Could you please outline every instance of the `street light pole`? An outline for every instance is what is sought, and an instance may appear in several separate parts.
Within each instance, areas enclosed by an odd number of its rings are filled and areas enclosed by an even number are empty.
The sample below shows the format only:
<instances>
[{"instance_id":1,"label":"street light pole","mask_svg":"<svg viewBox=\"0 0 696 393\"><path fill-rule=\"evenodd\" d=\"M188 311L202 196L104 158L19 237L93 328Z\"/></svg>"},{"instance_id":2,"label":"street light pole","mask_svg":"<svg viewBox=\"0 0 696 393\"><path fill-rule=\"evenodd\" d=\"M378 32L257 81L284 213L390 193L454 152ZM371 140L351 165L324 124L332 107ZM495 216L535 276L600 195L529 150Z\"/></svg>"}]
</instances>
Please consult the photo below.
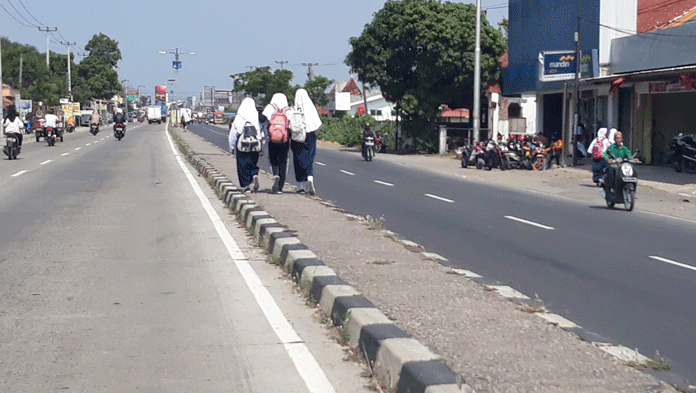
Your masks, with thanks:
<instances>
[{"instance_id":1,"label":"street light pole","mask_svg":"<svg viewBox=\"0 0 696 393\"><path fill-rule=\"evenodd\" d=\"M67 64L68 72L68 90L70 98L71 103L73 99L71 89L71 61L70 46L72 45L76 45L76 42L70 43L72 42L63 42L61 41L60 43L67 46L68 54Z\"/></svg>"},{"instance_id":2,"label":"street light pole","mask_svg":"<svg viewBox=\"0 0 696 393\"><path fill-rule=\"evenodd\" d=\"M476 5L476 19L475 42L475 56L474 79L474 84L473 88L474 92L473 113L473 122L474 142L478 142L480 138L480 64L481 50L480 46L481 24L481 0L477 0Z\"/></svg>"}]
</instances>

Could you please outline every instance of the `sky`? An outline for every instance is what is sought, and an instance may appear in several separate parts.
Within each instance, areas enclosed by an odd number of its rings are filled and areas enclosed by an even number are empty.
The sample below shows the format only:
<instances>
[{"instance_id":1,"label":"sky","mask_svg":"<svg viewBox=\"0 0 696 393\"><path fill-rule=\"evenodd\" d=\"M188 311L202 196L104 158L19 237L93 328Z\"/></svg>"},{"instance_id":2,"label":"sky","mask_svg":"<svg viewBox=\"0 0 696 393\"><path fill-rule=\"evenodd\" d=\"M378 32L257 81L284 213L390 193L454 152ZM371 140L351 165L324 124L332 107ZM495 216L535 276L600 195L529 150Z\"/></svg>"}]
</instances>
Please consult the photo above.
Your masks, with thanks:
<instances>
[{"instance_id":1,"label":"sky","mask_svg":"<svg viewBox=\"0 0 696 393\"><path fill-rule=\"evenodd\" d=\"M84 47L95 34L103 33L118 42L123 58L118 65L119 79L134 90L139 86L143 94L154 95L154 86L168 84L176 99L200 95L204 86L213 86L217 89L232 89L232 80L229 75L248 71L252 67L270 66L273 70L282 66L294 72L293 84L305 84L307 69L302 63L318 63L313 69L314 75L323 75L338 82L350 79L349 69L343 62L350 49L349 38L360 35L364 27L384 4L383 0L324 1L312 0L279 1L259 0L248 2L221 0L210 1L156 0L128 0L104 2L91 0L0 0L0 34L13 41L34 46L43 54L46 50L46 33L39 31L38 27L57 27L58 31L49 35L51 51L66 54L68 48L59 42L77 43L70 50L84 52ZM494 26L507 15L506 0L482 0L482 8L493 7L488 12L488 18ZM182 68L177 72L171 67L176 55L169 53L160 55L160 51L174 52L179 47Z\"/></svg>"}]
</instances>

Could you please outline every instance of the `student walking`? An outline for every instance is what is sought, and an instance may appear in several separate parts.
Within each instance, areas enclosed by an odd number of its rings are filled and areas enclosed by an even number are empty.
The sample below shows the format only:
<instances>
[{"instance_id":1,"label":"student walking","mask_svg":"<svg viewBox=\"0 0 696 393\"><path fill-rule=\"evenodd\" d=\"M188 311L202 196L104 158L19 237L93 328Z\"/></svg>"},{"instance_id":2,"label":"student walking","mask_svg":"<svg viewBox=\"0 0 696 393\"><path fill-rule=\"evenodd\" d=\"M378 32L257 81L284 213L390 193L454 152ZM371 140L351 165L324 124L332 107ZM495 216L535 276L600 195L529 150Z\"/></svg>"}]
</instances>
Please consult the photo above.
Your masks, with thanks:
<instances>
[{"instance_id":1,"label":"student walking","mask_svg":"<svg viewBox=\"0 0 696 393\"><path fill-rule=\"evenodd\" d=\"M272 98L270 104L266 106L261 115L269 119L268 136L268 147L269 159L273 176L273 180L272 193L281 193L285 183L287 171L288 155L290 147L289 124L289 120L292 115L292 108L289 107L286 95L282 93L275 93Z\"/></svg>"},{"instance_id":2,"label":"student walking","mask_svg":"<svg viewBox=\"0 0 696 393\"><path fill-rule=\"evenodd\" d=\"M263 155L263 136L259 122L259 114L252 98L245 98L238 109L236 117L230 127L228 139L230 151L236 158L238 177L240 187L244 189L244 192L256 192L259 187L259 180L258 176L259 170L258 164L259 156Z\"/></svg>"},{"instance_id":3,"label":"student walking","mask_svg":"<svg viewBox=\"0 0 696 393\"><path fill-rule=\"evenodd\" d=\"M321 128L322 124L317 110L305 89L300 89L296 92L294 112L290 119L291 139L291 149L293 153L293 161L296 179L298 183L298 193L304 194L306 191L310 195L315 195L315 188L313 172L313 165L316 153L316 132Z\"/></svg>"}]
</instances>

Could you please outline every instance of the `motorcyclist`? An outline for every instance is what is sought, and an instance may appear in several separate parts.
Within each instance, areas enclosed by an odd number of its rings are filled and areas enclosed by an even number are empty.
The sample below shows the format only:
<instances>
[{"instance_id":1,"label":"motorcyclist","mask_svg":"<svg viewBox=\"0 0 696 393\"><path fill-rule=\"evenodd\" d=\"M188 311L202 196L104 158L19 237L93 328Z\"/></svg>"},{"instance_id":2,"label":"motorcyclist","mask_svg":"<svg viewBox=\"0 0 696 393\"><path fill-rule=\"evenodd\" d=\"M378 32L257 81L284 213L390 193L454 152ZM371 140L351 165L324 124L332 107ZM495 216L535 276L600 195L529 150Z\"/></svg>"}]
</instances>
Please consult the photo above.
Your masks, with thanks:
<instances>
[{"instance_id":1,"label":"motorcyclist","mask_svg":"<svg viewBox=\"0 0 696 393\"><path fill-rule=\"evenodd\" d=\"M5 135L14 134L18 141L18 147L21 152L21 150L23 135L20 129L24 128L24 124L19 117L17 113L15 105L12 105L8 107L7 117L4 121L4 131Z\"/></svg>"},{"instance_id":2,"label":"motorcyclist","mask_svg":"<svg viewBox=\"0 0 696 393\"><path fill-rule=\"evenodd\" d=\"M98 132L99 129L100 123L100 117L97 111L95 110L94 110L90 119L90 126L93 125L95 125Z\"/></svg>"},{"instance_id":3,"label":"motorcyclist","mask_svg":"<svg viewBox=\"0 0 696 393\"><path fill-rule=\"evenodd\" d=\"M45 120L44 127L46 128L50 127L54 129L55 130L57 130L57 125L59 121L59 119L57 115L55 115L55 111L52 107L45 116Z\"/></svg>"},{"instance_id":4,"label":"motorcyclist","mask_svg":"<svg viewBox=\"0 0 696 393\"><path fill-rule=\"evenodd\" d=\"M126 116L121 108L117 108L113 117L114 127L113 126L115 132L117 124L122 124L123 130L124 135L126 131Z\"/></svg>"},{"instance_id":5,"label":"motorcyclist","mask_svg":"<svg viewBox=\"0 0 696 393\"><path fill-rule=\"evenodd\" d=\"M75 125L75 120L73 116L68 116L67 120L66 121L66 128L71 130L74 129Z\"/></svg>"},{"instance_id":6,"label":"motorcyclist","mask_svg":"<svg viewBox=\"0 0 696 393\"><path fill-rule=\"evenodd\" d=\"M362 155L364 158L367 154L367 147L365 144L365 139L370 137L374 140L376 139L376 135L374 131L371 129L371 125L369 123L365 123L363 131L361 135L362 147Z\"/></svg>"},{"instance_id":7,"label":"motorcyclist","mask_svg":"<svg viewBox=\"0 0 696 393\"><path fill-rule=\"evenodd\" d=\"M603 155L604 159L609 165L606 171L606 174L604 180L604 187L607 191L611 188L613 188L616 174L617 167L610 165L621 160L622 159L631 159L632 162L636 163L640 163L640 161L636 159L632 159L632 155L630 149L623 145L623 138L622 133L617 131L614 136L615 143L609 146Z\"/></svg>"}]
</instances>

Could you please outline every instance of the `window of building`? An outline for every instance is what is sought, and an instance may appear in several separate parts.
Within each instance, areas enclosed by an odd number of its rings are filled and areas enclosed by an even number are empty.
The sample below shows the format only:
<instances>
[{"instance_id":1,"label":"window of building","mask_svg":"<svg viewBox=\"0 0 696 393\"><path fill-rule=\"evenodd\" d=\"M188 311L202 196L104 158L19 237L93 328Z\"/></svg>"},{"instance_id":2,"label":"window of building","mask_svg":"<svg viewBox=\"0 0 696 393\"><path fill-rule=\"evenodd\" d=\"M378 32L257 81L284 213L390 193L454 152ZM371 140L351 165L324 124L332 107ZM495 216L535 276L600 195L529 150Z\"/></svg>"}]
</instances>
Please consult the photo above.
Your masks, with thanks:
<instances>
[{"instance_id":1,"label":"window of building","mask_svg":"<svg viewBox=\"0 0 696 393\"><path fill-rule=\"evenodd\" d=\"M381 116L382 114L382 110L370 110L370 114L373 116Z\"/></svg>"}]
</instances>

